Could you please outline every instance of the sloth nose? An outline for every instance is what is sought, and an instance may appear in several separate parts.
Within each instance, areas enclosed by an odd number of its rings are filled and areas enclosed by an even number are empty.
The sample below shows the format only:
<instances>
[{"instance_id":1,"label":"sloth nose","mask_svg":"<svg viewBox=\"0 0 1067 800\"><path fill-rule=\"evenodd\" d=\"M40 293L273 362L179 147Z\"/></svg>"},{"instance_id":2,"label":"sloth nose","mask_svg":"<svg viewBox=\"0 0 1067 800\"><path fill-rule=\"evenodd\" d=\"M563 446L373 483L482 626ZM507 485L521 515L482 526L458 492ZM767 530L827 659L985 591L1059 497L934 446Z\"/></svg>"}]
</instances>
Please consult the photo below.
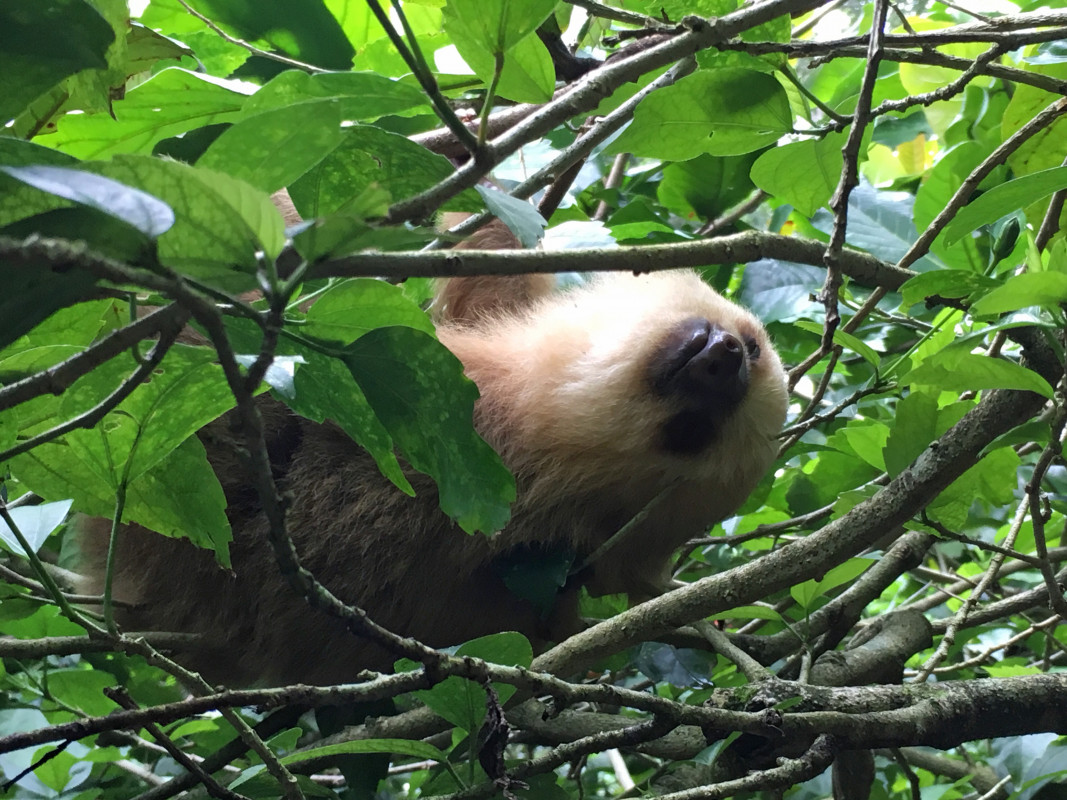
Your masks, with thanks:
<instances>
[{"instance_id":1,"label":"sloth nose","mask_svg":"<svg viewBox=\"0 0 1067 800\"><path fill-rule=\"evenodd\" d=\"M731 405L738 402L743 398L748 386L748 372L743 345L737 337L716 324L705 322L706 340L702 348L695 352L683 369L684 378L694 392L709 401Z\"/></svg>"},{"instance_id":2,"label":"sloth nose","mask_svg":"<svg viewBox=\"0 0 1067 800\"><path fill-rule=\"evenodd\" d=\"M740 341L734 336L715 325L711 325L709 334L708 343L700 355L709 375L719 378L727 378L737 375L744 363L743 347Z\"/></svg>"},{"instance_id":3,"label":"sloth nose","mask_svg":"<svg viewBox=\"0 0 1067 800\"><path fill-rule=\"evenodd\" d=\"M653 383L661 393L693 398L702 404L731 406L742 399L748 387L748 370L744 347L739 338L719 325L702 317L692 317L678 324L662 347L661 354L654 362Z\"/></svg>"}]
</instances>

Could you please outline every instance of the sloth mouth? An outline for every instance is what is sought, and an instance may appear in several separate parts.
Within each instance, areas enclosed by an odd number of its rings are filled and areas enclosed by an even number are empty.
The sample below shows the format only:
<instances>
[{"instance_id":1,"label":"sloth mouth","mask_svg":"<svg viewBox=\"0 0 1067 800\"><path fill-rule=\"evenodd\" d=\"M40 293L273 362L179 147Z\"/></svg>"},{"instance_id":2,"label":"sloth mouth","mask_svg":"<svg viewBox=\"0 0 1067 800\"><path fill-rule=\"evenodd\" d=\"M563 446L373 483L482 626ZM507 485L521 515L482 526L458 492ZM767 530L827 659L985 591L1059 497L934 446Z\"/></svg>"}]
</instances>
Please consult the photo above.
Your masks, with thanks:
<instances>
[{"instance_id":1,"label":"sloth mouth","mask_svg":"<svg viewBox=\"0 0 1067 800\"><path fill-rule=\"evenodd\" d=\"M687 406L697 406L722 413L731 409L744 398L749 381L748 360L759 350L755 343L743 343L740 338L704 318L694 317L677 324L663 342L653 363L651 375L653 386L659 395L678 397L686 401Z\"/></svg>"}]
</instances>

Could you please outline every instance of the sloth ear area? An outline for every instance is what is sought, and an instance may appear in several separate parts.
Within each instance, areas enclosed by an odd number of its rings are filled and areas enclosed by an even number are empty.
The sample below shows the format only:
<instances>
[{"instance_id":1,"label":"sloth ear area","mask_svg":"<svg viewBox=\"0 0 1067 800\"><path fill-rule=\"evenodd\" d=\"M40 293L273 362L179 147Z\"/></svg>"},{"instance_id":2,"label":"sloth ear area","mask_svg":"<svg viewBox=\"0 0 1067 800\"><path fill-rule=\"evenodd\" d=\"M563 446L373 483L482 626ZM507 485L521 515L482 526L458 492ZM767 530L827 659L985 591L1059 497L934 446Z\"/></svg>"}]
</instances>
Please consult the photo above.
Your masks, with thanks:
<instances>
[{"instance_id":1,"label":"sloth ear area","mask_svg":"<svg viewBox=\"0 0 1067 800\"><path fill-rule=\"evenodd\" d=\"M476 276L441 279L437 283L432 310L435 321L439 323L470 325L512 313L528 307L553 291L556 285L555 276L548 274L524 274L508 276ZM452 250L517 250L522 248L513 233L500 220L493 220Z\"/></svg>"}]
</instances>

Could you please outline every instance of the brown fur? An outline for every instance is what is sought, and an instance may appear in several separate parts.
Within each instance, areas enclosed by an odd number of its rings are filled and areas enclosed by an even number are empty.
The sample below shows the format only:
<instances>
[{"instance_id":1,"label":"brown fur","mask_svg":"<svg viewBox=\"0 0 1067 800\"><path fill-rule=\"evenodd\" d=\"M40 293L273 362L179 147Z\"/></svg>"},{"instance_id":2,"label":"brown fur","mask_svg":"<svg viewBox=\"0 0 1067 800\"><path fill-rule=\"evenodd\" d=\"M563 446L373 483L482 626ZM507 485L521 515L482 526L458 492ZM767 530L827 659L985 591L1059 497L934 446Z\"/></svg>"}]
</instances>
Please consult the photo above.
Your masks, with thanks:
<instances>
[{"instance_id":1,"label":"brown fur","mask_svg":"<svg viewBox=\"0 0 1067 800\"><path fill-rule=\"evenodd\" d=\"M663 586L671 553L680 544L736 510L772 463L787 402L782 368L762 326L752 315L720 297L690 272L673 272L639 277L623 274L598 275L588 286L548 296L544 279L455 279L444 285L439 306L439 337L459 358L481 391L474 422L516 475L520 494L507 529L493 537L465 535L438 510L435 484L423 475L408 473L418 496L409 499L382 477L370 457L334 426L299 419L271 400L262 404L282 487L294 498L289 525L303 563L341 599L365 608L376 622L435 646L447 646L498 630L519 630L539 642L552 633L529 605L509 592L494 569L494 558L532 548L569 547L586 557L662 491L669 494L633 536L580 577L592 593L627 592L644 597ZM122 536L115 595L139 607L121 620L128 628L191 631L203 634L207 649L181 656L212 680L234 683L303 681L325 684L349 680L362 668L388 669L392 656L347 633L337 621L313 610L281 579L266 541L264 521L239 465L226 417L201 433L227 494L234 531L232 575L190 544L131 529ZM743 400L719 421L712 441L697 453L680 454L664 448L663 427L678 410L678 397L653 390L649 375L672 350L672 331L696 316L760 347L759 358L746 357L751 381ZM556 614L556 635L576 623L573 586ZM84 538L98 556L106 541L106 525L93 523Z\"/></svg>"}]
</instances>

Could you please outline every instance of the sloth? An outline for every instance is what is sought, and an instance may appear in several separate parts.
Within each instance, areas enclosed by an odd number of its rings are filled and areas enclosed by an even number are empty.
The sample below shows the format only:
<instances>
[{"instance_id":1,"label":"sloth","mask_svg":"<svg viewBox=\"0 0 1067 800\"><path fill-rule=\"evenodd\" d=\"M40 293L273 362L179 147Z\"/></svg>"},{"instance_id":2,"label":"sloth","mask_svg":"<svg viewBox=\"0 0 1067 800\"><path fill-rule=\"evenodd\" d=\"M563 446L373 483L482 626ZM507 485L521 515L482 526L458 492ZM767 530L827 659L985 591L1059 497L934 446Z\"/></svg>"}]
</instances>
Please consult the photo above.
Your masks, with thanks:
<instances>
[{"instance_id":1,"label":"sloth","mask_svg":"<svg viewBox=\"0 0 1067 800\"><path fill-rule=\"evenodd\" d=\"M668 585L670 558L679 545L735 512L770 468L788 403L783 368L765 330L753 315L719 295L691 271L672 271L641 275L605 273L578 287L557 294L552 276L477 277L443 280L433 302L439 338L458 358L479 390L474 425L515 475L518 493L509 524L495 536L466 535L440 511L434 481L408 469L416 497L404 495L382 476L371 457L334 425L301 419L274 400L261 401L272 464L282 489L292 497L288 526L303 564L341 600L364 609L376 623L437 648L499 631L519 630L539 648L578 629L577 591L584 586L590 594L627 593L634 602L656 595ZM340 621L310 607L281 577L267 542L265 520L238 456L237 437L224 417L200 433L226 494L233 533L232 572L220 569L206 550L132 526L120 534L114 593L129 606L119 620L128 629L197 632L203 644L177 657L213 681L231 685L350 682L363 669L388 670L393 654L348 632ZM654 508L601 556L569 577L550 614L507 588L501 566L568 552L579 566L655 499ZM93 587L101 588L107 524L91 520L82 532ZM461 247L515 246L499 224Z\"/></svg>"}]
</instances>

